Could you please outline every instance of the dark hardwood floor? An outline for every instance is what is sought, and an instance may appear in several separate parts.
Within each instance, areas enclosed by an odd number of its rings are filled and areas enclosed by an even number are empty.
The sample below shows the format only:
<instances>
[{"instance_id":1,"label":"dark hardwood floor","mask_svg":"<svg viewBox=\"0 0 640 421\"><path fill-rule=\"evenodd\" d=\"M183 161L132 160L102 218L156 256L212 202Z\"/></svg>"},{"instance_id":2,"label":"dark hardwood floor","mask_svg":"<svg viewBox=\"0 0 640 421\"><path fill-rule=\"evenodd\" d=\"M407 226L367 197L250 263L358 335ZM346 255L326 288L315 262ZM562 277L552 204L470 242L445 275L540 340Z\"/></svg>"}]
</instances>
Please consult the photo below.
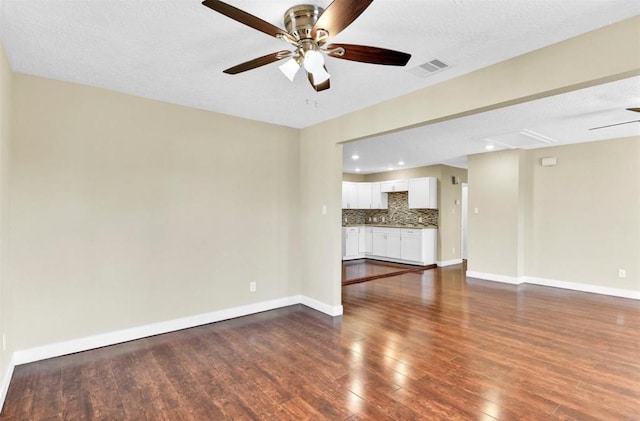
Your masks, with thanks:
<instances>
[{"instance_id":1,"label":"dark hardwood floor","mask_svg":"<svg viewBox=\"0 0 640 421\"><path fill-rule=\"evenodd\" d=\"M342 262L342 285L349 285L355 283L364 282L376 279L412 272L421 272L427 269L435 268L437 265L427 266L423 266L409 265L390 262L380 261L369 259L357 259Z\"/></svg>"},{"instance_id":2,"label":"dark hardwood floor","mask_svg":"<svg viewBox=\"0 0 640 421\"><path fill-rule=\"evenodd\" d=\"M536 286L513 286L465 278L459 266L394 276L343 287L344 317L333 319L300 305L63 357L16 367L1 420L103 419L108 420L212 420L235 419L298 420L302 419L439 420L640 420L640 305L637 301Z\"/></svg>"}]
</instances>

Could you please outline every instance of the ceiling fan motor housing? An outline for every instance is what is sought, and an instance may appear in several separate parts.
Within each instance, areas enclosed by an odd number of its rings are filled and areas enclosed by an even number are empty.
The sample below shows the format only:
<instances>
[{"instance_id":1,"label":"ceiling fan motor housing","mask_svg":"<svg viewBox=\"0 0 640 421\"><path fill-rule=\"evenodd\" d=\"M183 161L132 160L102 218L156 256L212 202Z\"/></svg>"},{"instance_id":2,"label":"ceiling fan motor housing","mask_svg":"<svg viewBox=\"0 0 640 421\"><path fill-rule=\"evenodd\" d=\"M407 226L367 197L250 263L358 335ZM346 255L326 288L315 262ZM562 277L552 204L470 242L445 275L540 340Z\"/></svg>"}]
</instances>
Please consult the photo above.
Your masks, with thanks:
<instances>
[{"instance_id":1,"label":"ceiling fan motor housing","mask_svg":"<svg viewBox=\"0 0 640 421\"><path fill-rule=\"evenodd\" d=\"M312 38L311 32L320 15L324 12L324 9L318 6L307 4L297 5L290 8L284 13L284 20L286 31L298 40L307 39Z\"/></svg>"}]
</instances>

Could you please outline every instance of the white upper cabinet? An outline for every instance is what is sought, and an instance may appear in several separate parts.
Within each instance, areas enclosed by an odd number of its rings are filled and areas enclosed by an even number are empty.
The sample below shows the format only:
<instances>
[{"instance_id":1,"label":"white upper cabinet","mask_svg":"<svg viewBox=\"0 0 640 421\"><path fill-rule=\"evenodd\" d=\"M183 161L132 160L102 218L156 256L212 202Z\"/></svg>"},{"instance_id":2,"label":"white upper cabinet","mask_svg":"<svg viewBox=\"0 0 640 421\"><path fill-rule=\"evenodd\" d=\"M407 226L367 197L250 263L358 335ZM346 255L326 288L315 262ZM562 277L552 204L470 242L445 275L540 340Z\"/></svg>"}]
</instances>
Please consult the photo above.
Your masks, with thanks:
<instances>
[{"instance_id":1,"label":"white upper cabinet","mask_svg":"<svg viewBox=\"0 0 640 421\"><path fill-rule=\"evenodd\" d=\"M342 209L388 209L388 194L381 192L381 183L377 182L373 183L363 182L342 182Z\"/></svg>"},{"instance_id":2,"label":"white upper cabinet","mask_svg":"<svg viewBox=\"0 0 640 421\"><path fill-rule=\"evenodd\" d=\"M371 208L374 209L388 209L388 194L381 192L381 182L375 182L371 184L372 197Z\"/></svg>"},{"instance_id":3,"label":"white upper cabinet","mask_svg":"<svg viewBox=\"0 0 640 421\"><path fill-rule=\"evenodd\" d=\"M372 209L372 188L371 183L362 182L357 184L357 209Z\"/></svg>"},{"instance_id":4,"label":"white upper cabinet","mask_svg":"<svg viewBox=\"0 0 640 421\"><path fill-rule=\"evenodd\" d=\"M381 183L381 192L389 193L390 192L396 192L407 191L409 187L408 186L408 180L395 180L393 181L387 181Z\"/></svg>"},{"instance_id":5,"label":"white upper cabinet","mask_svg":"<svg viewBox=\"0 0 640 421\"><path fill-rule=\"evenodd\" d=\"M342 209L356 209L358 205L358 192L357 185L360 183L350 182L342 182Z\"/></svg>"},{"instance_id":6,"label":"white upper cabinet","mask_svg":"<svg viewBox=\"0 0 640 421\"><path fill-rule=\"evenodd\" d=\"M437 179L433 177L427 177L423 178L408 179L408 207L411 209L419 208L426 209L437 209Z\"/></svg>"}]
</instances>

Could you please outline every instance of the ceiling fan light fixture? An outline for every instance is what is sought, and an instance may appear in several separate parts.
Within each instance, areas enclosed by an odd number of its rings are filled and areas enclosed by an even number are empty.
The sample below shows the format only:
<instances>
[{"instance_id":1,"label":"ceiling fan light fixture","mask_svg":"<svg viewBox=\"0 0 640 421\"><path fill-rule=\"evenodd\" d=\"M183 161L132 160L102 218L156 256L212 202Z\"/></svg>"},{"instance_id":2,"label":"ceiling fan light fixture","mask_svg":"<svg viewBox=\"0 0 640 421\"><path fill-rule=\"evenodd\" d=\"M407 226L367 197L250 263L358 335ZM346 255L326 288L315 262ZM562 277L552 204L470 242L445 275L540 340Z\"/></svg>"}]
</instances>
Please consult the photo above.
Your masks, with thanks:
<instances>
[{"instance_id":1,"label":"ceiling fan light fixture","mask_svg":"<svg viewBox=\"0 0 640 421\"><path fill-rule=\"evenodd\" d=\"M283 64L278 67L284 75L292 82L293 82L296 74L301 66L297 59L294 57L292 57Z\"/></svg>"},{"instance_id":2,"label":"ceiling fan light fixture","mask_svg":"<svg viewBox=\"0 0 640 421\"><path fill-rule=\"evenodd\" d=\"M324 71L323 67L324 65L324 59L321 53L313 49L304 52L304 59L303 63L305 70L314 74L314 79L317 72Z\"/></svg>"},{"instance_id":3,"label":"ceiling fan light fixture","mask_svg":"<svg viewBox=\"0 0 640 421\"><path fill-rule=\"evenodd\" d=\"M330 75L322 66L319 70L312 72L314 85L318 86L329 80L330 76Z\"/></svg>"}]
</instances>

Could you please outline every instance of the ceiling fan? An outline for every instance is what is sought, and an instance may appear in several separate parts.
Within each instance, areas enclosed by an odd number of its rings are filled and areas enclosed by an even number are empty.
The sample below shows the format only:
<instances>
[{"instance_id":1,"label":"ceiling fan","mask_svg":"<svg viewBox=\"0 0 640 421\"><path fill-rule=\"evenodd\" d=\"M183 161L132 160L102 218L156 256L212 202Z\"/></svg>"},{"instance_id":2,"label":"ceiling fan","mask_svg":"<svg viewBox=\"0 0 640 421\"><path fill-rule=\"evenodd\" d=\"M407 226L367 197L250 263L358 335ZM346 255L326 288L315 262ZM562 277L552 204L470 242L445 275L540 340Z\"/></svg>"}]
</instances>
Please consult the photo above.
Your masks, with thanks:
<instances>
[{"instance_id":1,"label":"ceiling fan","mask_svg":"<svg viewBox=\"0 0 640 421\"><path fill-rule=\"evenodd\" d=\"M228 74L236 74L288 58L279 68L292 82L301 66L306 71L309 82L316 91L322 91L330 88L329 74L325 65L323 55L336 58L367 63L398 66L404 66L412 56L402 52L376 47L348 44L327 44L330 40L353 22L374 0L335 0L325 9L314 5L304 4L291 7L283 14L286 31L244 11L218 0L205 0L202 4L217 12L266 34L287 42L294 47L294 51L282 50L248 61L224 70Z\"/></svg>"},{"instance_id":2,"label":"ceiling fan","mask_svg":"<svg viewBox=\"0 0 640 421\"><path fill-rule=\"evenodd\" d=\"M633 123L640 122L640 119L636 119L638 120L633 120L625 122L618 123L602 126L591 128L588 130L595 130L600 129L617 126L627 124ZM640 107L636 107L638 108L627 108L626 110L640 113Z\"/></svg>"}]
</instances>

